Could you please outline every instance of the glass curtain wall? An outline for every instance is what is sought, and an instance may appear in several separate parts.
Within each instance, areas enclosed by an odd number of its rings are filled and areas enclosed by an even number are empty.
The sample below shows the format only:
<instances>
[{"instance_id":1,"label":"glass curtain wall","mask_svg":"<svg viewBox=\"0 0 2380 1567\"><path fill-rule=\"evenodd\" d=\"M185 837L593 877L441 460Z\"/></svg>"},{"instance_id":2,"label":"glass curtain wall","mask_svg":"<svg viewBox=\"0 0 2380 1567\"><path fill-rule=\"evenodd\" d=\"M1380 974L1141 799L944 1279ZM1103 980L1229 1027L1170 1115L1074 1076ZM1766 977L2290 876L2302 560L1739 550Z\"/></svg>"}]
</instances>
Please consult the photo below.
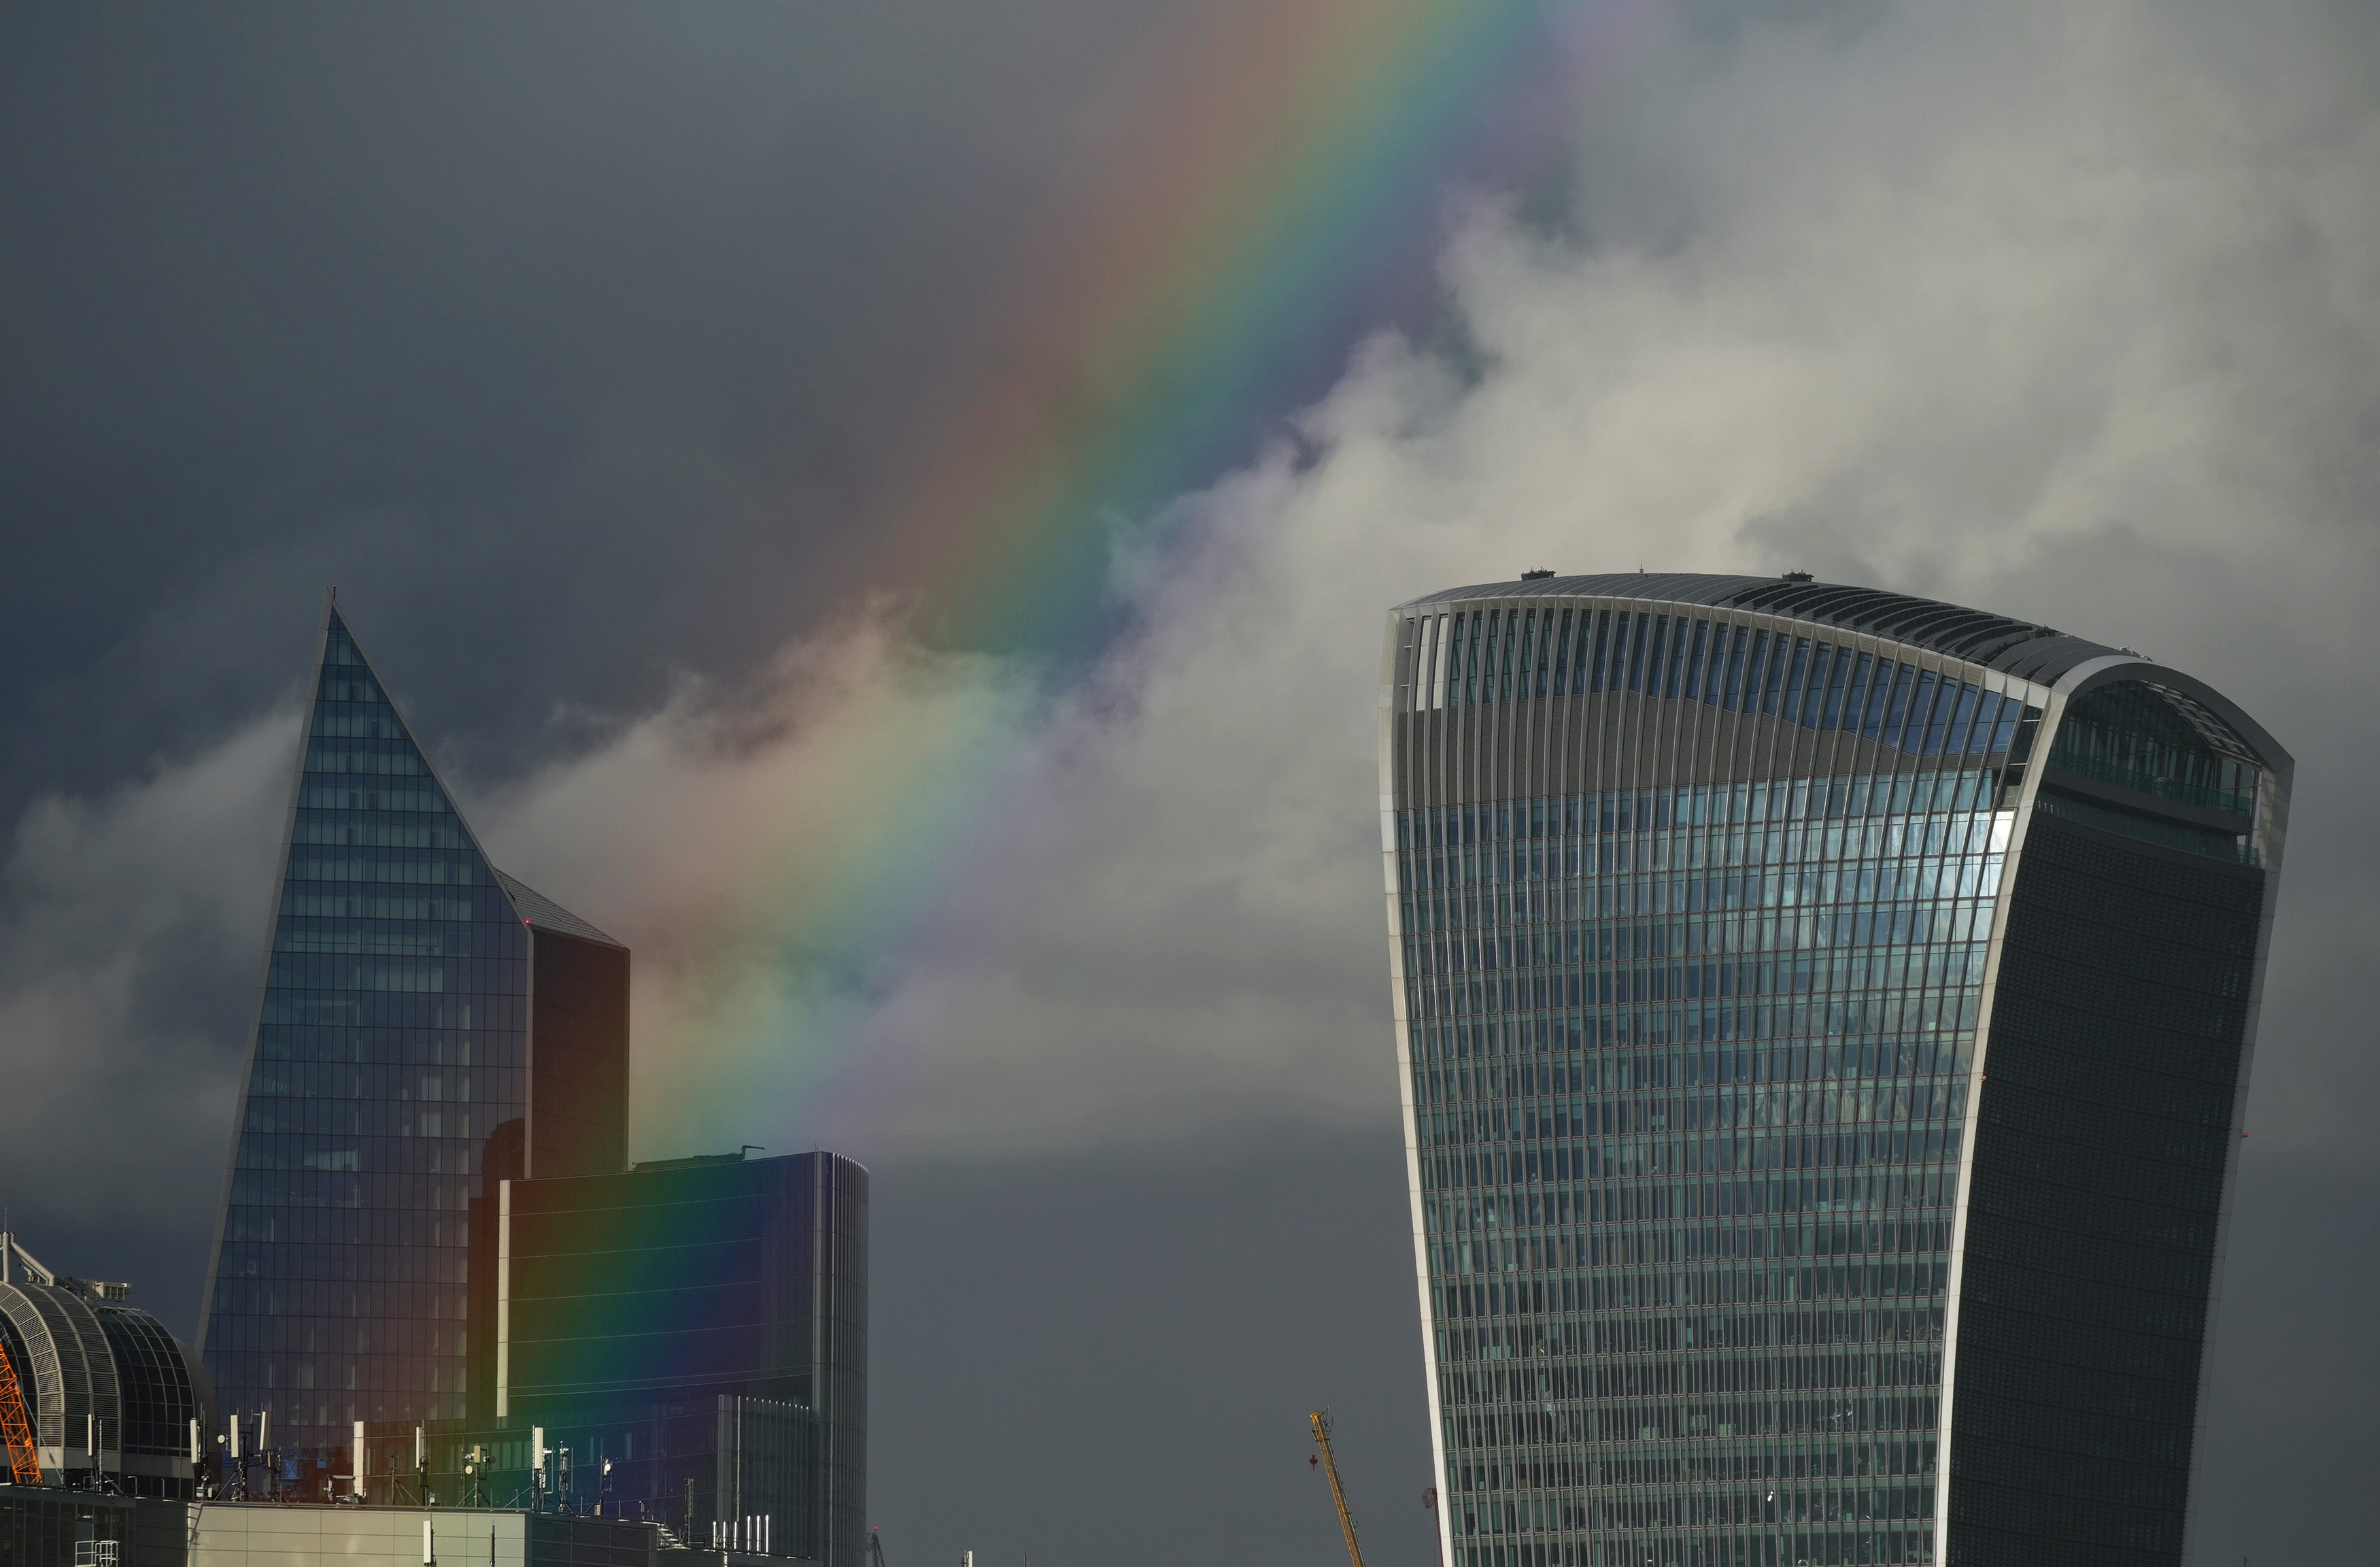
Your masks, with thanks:
<instances>
[{"instance_id":1,"label":"glass curtain wall","mask_svg":"<svg viewBox=\"0 0 2380 1567\"><path fill-rule=\"evenodd\" d=\"M2199 1380L2288 791L2288 758L2211 688L2126 652L2028 624L1838 585L1791 587L1816 619L1747 611L1780 589L1751 577L1572 578L1536 599L1470 588L1401 609L1390 626L1382 758L1414 1187L1452 1567L1735 1567L1935 1561L1939 1536L1953 1564L2176 1561L2185 1550ZM2055 735L2035 747L2053 688L2067 690ZM1977 1019L1988 1010L1995 1043L1977 1060ZM2026 801L2031 847L2011 853Z\"/></svg>"},{"instance_id":2,"label":"glass curtain wall","mask_svg":"<svg viewBox=\"0 0 2380 1567\"><path fill-rule=\"evenodd\" d=\"M336 611L329 617L291 825L253 1052L207 1310L204 1358L225 1412L273 1411L275 1447L324 1456L351 1440L351 1420L419 1421L464 1415L468 1203L476 1194L488 1138L524 1115L528 931Z\"/></svg>"},{"instance_id":3,"label":"glass curtain wall","mask_svg":"<svg viewBox=\"0 0 2380 1567\"><path fill-rule=\"evenodd\" d=\"M1947 1264L1968 1056L2009 822L1987 769L1524 798L1401 812L1396 824L1423 1204L1457 1567L1930 1559Z\"/></svg>"}]
</instances>

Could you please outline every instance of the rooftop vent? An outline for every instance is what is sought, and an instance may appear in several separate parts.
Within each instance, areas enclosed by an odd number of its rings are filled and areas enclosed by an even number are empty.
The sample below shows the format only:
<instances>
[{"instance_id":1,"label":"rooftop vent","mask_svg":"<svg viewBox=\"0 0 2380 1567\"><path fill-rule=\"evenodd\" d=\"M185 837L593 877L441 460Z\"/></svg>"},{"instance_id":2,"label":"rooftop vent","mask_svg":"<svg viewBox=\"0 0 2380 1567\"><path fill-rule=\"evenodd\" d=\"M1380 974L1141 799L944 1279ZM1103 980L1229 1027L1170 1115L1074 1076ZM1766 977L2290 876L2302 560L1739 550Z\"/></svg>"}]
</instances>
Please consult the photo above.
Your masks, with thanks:
<instances>
[{"instance_id":1,"label":"rooftop vent","mask_svg":"<svg viewBox=\"0 0 2380 1567\"><path fill-rule=\"evenodd\" d=\"M1531 581L1550 578L1556 575L1552 569L1541 568L1524 571L1521 576L1521 580Z\"/></svg>"},{"instance_id":2,"label":"rooftop vent","mask_svg":"<svg viewBox=\"0 0 2380 1567\"><path fill-rule=\"evenodd\" d=\"M1807 583L1813 581L1813 574L1806 571L1788 571L1781 574L1781 580L1797 583Z\"/></svg>"}]
</instances>

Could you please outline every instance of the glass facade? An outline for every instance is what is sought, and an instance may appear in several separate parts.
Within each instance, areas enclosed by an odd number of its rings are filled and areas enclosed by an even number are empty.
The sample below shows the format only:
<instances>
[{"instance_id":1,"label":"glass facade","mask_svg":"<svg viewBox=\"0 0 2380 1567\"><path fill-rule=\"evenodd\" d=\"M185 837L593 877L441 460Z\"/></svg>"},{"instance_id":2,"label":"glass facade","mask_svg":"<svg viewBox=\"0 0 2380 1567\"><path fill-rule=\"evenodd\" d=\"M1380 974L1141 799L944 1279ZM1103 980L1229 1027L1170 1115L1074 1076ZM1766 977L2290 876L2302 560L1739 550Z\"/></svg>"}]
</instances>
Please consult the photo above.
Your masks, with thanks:
<instances>
[{"instance_id":1,"label":"glass facade","mask_svg":"<svg viewBox=\"0 0 2380 1567\"><path fill-rule=\"evenodd\" d=\"M868 1172L850 1160L824 1152L762 1159L714 1155L640 1166L626 1173L504 1183L494 1239L502 1261L500 1309L476 1325L482 1356L496 1367L494 1452L533 1423L578 1435L582 1463L613 1462L613 1499L687 1526L686 1538L708 1538L711 1524L762 1517L777 1547L840 1567L863 1567L868 1552L866 1512ZM735 1440L669 1433L673 1422L714 1409L759 1422ZM454 1441L481 1440L478 1428Z\"/></svg>"},{"instance_id":2,"label":"glass facade","mask_svg":"<svg viewBox=\"0 0 2380 1567\"><path fill-rule=\"evenodd\" d=\"M144 1311L104 1301L92 1307L115 1363L121 1421L118 1446L134 1489L144 1480L188 1478L189 1423L196 1418L210 1433L213 1424L202 1380L193 1379L186 1351L157 1319ZM188 1487L167 1493L152 1487L149 1494L187 1494Z\"/></svg>"},{"instance_id":3,"label":"glass facade","mask_svg":"<svg viewBox=\"0 0 2380 1567\"><path fill-rule=\"evenodd\" d=\"M327 1463L346 1449L354 1420L415 1423L465 1414L472 1205L493 1175L528 1173L539 1077L566 1076L579 1156L619 1168L625 1151L625 953L599 932L499 875L489 863L334 607L326 613L322 655L302 750L249 1065L205 1308L204 1361L226 1412L272 1412L276 1448ZM596 1044L536 1051L531 973L542 946L601 947L593 998L559 986L537 996L538 1012L571 1020L546 1034L596 1036ZM586 1048L616 1056L616 1070L588 1071L574 1059Z\"/></svg>"},{"instance_id":4,"label":"glass facade","mask_svg":"<svg viewBox=\"0 0 2380 1567\"><path fill-rule=\"evenodd\" d=\"M1382 796L1412 1184L1449 1561L1457 1567L2179 1560L2196 1383L2277 820L2287 769L2180 684L2090 684L2131 659L2013 622L1851 589L1818 602L1950 626L2030 662L2024 677L1845 626L1741 611L1777 586L1741 578L1620 578L1463 590L1396 611L1387 642ZM2160 1021L2119 1025L2071 999L2073 973L2023 966L2037 948L2106 970L2098 993ZM2028 836L2156 865L2081 872L2024 854ZM2095 728L2026 777L2037 729L2071 710ZM2047 1355L2035 1343L2078 1291L2112 1303ZM2120 1246L2073 1243L2112 1222L2110 1200L2158 1225ZM1991 1078L2002 1053L2056 1090L2022 1103ZM2121 1351L2126 1373L2059 1380L2051 1367ZM2158 1194L2155 1159L2194 1159L2189 1183ZM2059 1166L2023 1138L2094 1152ZM2046 650L2072 661L2068 686L2037 668ZM2108 1152L2112 1123L2141 1149Z\"/></svg>"},{"instance_id":5,"label":"glass facade","mask_svg":"<svg viewBox=\"0 0 2380 1567\"><path fill-rule=\"evenodd\" d=\"M2243 1068L2240 1046L2252 997L2266 888L2255 870L2130 844L2053 819L2034 822L2018 876L1997 988L1988 1089L1978 1120L1969 1209L1949 1507L1957 1561L1973 1567L2112 1567L2180 1561L2202 1352L2208 1324L2221 1209Z\"/></svg>"}]
</instances>

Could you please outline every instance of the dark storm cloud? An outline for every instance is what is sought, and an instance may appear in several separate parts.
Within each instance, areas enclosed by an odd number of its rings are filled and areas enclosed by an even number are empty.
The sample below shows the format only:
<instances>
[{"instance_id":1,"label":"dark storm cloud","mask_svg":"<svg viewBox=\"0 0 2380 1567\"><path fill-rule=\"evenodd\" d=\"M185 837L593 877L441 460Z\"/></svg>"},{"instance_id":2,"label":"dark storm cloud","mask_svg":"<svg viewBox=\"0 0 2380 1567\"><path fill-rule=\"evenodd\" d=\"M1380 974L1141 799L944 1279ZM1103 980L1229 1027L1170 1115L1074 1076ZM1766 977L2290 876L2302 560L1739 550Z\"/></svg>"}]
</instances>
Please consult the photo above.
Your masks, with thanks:
<instances>
[{"instance_id":1,"label":"dark storm cloud","mask_svg":"<svg viewBox=\"0 0 2380 1567\"><path fill-rule=\"evenodd\" d=\"M898 0L867 6L12 7L0 24L0 812L16 823L0 883L0 1028L19 1085L2 1111L15 1216L184 1321L212 1221L286 781L292 715L324 584L344 581L360 627L452 767L501 777L556 743L556 709L637 712L704 671L730 681L854 593L907 585L844 519L911 434L910 411L1062 169L1080 108L1153 14L1080 0L1001 6Z\"/></svg>"},{"instance_id":2,"label":"dark storm cloud","mask_svg":"<svg viewBox=\"0 0 2380 1567\"><path fill-rule=\"evenodd\" d=\"M1002 259L1042 203L1084 101L1149 18L1142 9L1062 0L999 6L907 0L863 6L16 7L0 25L0 135L15 152L0 176L0 296L8 302L0 442L9 568L0 584L0 734L11 739L0 793L106 780L149 751L202 742L285 678L321 586L341 578L425 650L411 668L453 728L518 761L517 735L558 698L617 704L681 667L737 670L865 582L899 586L899 572L838 524L908 436L908 407L1000 275Z\"/></svg>"}]
</instances>

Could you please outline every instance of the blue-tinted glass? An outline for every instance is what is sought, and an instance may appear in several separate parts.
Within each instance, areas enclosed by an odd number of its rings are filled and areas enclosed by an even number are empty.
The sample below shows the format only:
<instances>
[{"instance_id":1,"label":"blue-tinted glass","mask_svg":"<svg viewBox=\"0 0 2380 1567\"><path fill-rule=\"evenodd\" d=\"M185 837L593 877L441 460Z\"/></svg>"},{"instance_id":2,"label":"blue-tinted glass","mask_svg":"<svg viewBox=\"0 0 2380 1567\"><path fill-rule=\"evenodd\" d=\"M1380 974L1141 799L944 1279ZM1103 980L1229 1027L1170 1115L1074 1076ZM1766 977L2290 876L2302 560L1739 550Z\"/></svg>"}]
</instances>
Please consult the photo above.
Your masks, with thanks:
<instances>
[{"instance_id":1,"label":"blue-tinted glass","mask_svg":"<svg viewBox=\"0 0 2380 1567\"><path fill-rule=\"evenodd\" d=\"M1809 665L1810 643L1806 638L1796 638L1787 673L1780 704L1777 711L1791 723L1802 723L1803 687Z\"/></svg>"},{"instance_id":2,"label":"blue-tinted glass","mask_svg":"<svg viewBox=\"0 0 2380 1567\"><path fill-rule=\"evenodd\" d=\"M2252 772L2241 767L2242 744L2220 719L2146 683L2128 680L2099 686L2076 698L2059 726L2050 762L2054 767L2126 789L2244 817L2253 809Z\"/></svg>"},{"instance_id":3,"label":"blue-tinted glass","mask_svg":"<svg viewBox=\"0 0 2380 1567\"><path fill-rule=\"evenodd\" d=\"M516 1138L523 1110L528 951L526 930L343 623L331 617L308 734L205 1332L205 1361L225 1411L273 1411L277 1445L298 1449L346 1443L352 1420L418 1420L463 1415L468 1210L492 1139Z\"/></svg>"},{"instance_id":4,"label":"blue-tinted glass","mask_svg":"<svg viewBox=\"0 0 2380 1567\"><path fill-rule=\"evenodd\" d=\"M1995 748L1993 743L1998 728L1998 716L2006 699L1996 693L1984 692L1979 695L1972 734L1966 749L1971 753L1985 753Z\"/></svg>"},{"instance_id":5,"label":"blue-tinted glass","mask_svg":"<svg viewBox=\"0 0 2380 1567\"><path fill-rule=\"evenodd\" d=\"M1900 745L1906 726L1912 713L1919 714L1921 723L1924 703L1912 691L1922 694L1930 691L1931 674L1920 675L1913 666L1902 664L1897 672L1881 734L1882 740L1888 745Z\"/></svg>"},{"instance_id":6,"label":"blue-tinted glass","mask_svg":"<svg viewBox=\"0 0 2380 1567\"><path fill-rule=\"evenodd\" d=\"M1960 684L1945 676L1937 679L1930 702L1922 708L1912 705L1912 738L1917 742L1910 747L1926 755L1939 755L1944 747L1951 713L1955 708ZM1922 710L1925 722L1922 735L1914 733L1916 715Z\"/></svg>"},{"instance_id":7,"label":"blue-tinted glass","mask_svg":"<svg viewBox=\"0 0 2380 1567\"><path fill-rule=\"evenodd\" d=\"M1489 857L1478 893L1428 915L1412 954L1413 1073L1450 1512L1461 1564L1688 1561L1690 1550L1838 1550L1850 1561L1929 1560L1939 1439L1938 1368L1963 1093L1988 905L1999 890L1987 816L1940 813L1982 796L1981 773L1942 780L1833 778L1496 803L1496 816L1574 832L1542 857ZM1444 885L1429 865L1409 865L1403 885Z\"/></svg>"},{"instance_id":8,"label":"blue-tinted glass","mask_svg":"<svg viewBox=\"0 0 2380 1567\"><path fill-rule=\"evenodd\" d=\"M1863 652L1857 655L1841 703L1840 724L1842 728L1855 732L1860 729L1860 716L1865 701L1867 686L1876 664L1873 655Z\"/></svg>"},{"instance_id":9,"label":"blue-tinted glass","mask_svg":"<svg viewBox=\"0 0 2380 1567\"><path fill-rule=\"evenodd\" d=\"M1768 632L1761 629L1754 634L1744 671L1740 700L1741 711L1751 712L1759 711L1760 694L1767 668L1771 662L1770 650L1773 639Z\"/></svg>"},{"instance_id":10,"label":"blue-tinted glass","mask_svg":"<svg viewBox=\"0 0 2380 1567\"><path fill-rule=\"evenodd\" d=\"M1945 754L1960 754L1969 749L1967 740L1970 727L1973 722L1978 691L1974 685L1962 683L1958 689L1957 702L1951 712L1942 748Z\"/></svg>"},{"instance_id":11,"label":"blue-tinted glass","mask_svg":"<svg viewBox=\"0 0 2380 1567\"><path fill-rule=\"evenodd\" d=\"M1821 656L1830 660L1825 670L1823 681L1824 698L1822 707L1814 702L1814 726L1831 731L1838 723L1853 657L1849 650L1821 647Z\"/></svg>"}]
</instances>

